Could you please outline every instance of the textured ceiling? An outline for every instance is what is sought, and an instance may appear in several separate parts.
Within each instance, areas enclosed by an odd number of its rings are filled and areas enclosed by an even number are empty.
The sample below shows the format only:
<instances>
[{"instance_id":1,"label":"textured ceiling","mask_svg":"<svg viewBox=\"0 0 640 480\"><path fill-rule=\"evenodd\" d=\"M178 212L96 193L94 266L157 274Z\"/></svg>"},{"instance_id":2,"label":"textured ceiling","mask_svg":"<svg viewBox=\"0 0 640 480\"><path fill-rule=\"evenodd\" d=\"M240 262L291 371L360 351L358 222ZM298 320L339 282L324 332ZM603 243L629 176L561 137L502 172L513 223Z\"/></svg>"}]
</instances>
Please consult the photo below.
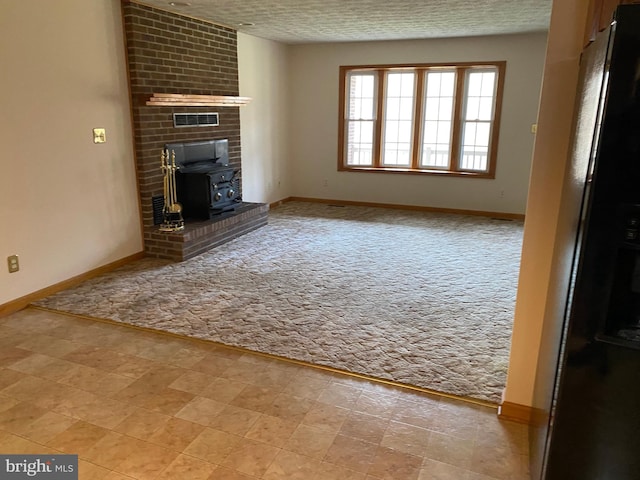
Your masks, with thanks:
<instances>
[{"instance_id":1,"label":"textured ceiling","mask_svg":"<svg viewBox=\"0 0 640 480\"><path fill-rule=\"evenodd\" d=\"M166 0L145 0L140 2L151 6L228 26L244 33L291 44L300 43L386 40L490 35L545 31L548 27L552 0L189 0L170 2ZM243 26L242 23L253 23L253 26Z\"/></svg>"}]
</instances>

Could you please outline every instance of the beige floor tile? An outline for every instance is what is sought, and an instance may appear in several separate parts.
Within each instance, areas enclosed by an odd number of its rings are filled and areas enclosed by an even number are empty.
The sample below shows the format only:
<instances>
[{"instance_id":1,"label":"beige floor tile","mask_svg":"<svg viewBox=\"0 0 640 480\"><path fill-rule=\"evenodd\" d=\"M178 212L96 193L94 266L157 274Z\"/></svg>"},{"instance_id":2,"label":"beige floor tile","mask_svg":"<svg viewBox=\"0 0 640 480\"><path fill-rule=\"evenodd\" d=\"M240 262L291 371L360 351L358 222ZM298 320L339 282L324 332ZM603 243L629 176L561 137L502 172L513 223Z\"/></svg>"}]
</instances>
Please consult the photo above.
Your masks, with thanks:
<instances>
[{"instance_id":1,"label":"beige floor tile","mask_svg":"<svg viewBox=\"0 0 640 480\"><path fill-rule=\"evenodd\" d=\"M231 405L227 405L211 422L209 426L213 428L240 436L244 436L255 423L261 415L260 413L251 410L245 409Z\"/></svg>"},{"instance_id":2,"label":"beige floor tile","mask_svg":"<svg viewBox=\"0 0 640 480\"><path fill-rule=\"evenodd\" d=\"M339 431L350 412L348 409L318 402L317 402L312 405L310 409L304 417L301 422L306 425L314 427L330 432L336 433Z\"/></svg>"},{"instance_id":3,"label":"beige floor tile","mask_svg":"<svg viewBox=\"0 0 640 480\"><path fill-rule=\"evenodd\" d=\"M0 326L2 334L0 336L0 366L4 365L3 364L2 360L2 355L6 355L6 351L10 349L15 349L17 345L26 340L30 337L29 333L4 326ZM12 356L9 354L9 358Z\"/></svg>"},{"instance_id":4,"label":"beige floor tile","mask_svg":"<svg viewBox=\"0 0 640 480\"><path fill-rule=\"evenodd\" d=\"M82 455L83 458L95 464L113 471L119 465L126 460L131 453L139 449L145 443L140 440L115 432L110 431Z\"/></svg>"},{"instance_id":5,"label":"beige floor tile","mask_svg":"<svg viewBox=\"0 0 640 480\"><path fill-rule=\"evenodd\" d=\"M112 398L125 403L141 406L146 402L153 399L157 392L162 391L166 388L161 386L157 387L152 386L143 381L140 377L133 382L113 395Z\"/></svg>"},{"instance_id":6,"label":"beige floor tile","mask_svg":"<svg viewBox=\"0 0 640 480\"><path fill-rule=\"evenodd\" d=\"M198 480L207 480L218 466L196 458L184 455L180 455L157 477L157 480L175 480L179 479Z\"/></svg>"},{"instance_id":7,"label":"beige floor tile","mask_svg":"<svg viewBox=\"0 0 640 480\"><path fill-rule=\"evenodd\" d=\"M33 335L28 339L18 344L16 347L36 352L54 357L61 358L68 354L83 347L81 344L47 335Z\"/></svg>"},{"instance_id":8,"label":"beige floor tile","mask_svg":"<svg viewBox=\"0 0 640 480\"><path fill-rule=\"evenodd\" d=\"M302 424L293 432L293 433L284 446L283 449L317 459L323 459L336 437L335 433Z\"/></svg>"},{"instance_id":9,"label":"beige floor tile","mask_svg":"<svg viewBox=\"0 0 640 480\"><path fill-rule=\"evenodd\" d=\"M213 379L209 385L200 393L200 396L204 397L224 403L232 403L235 399L247 386L247 384L237 382L217 377L211 377Z\"/></svg>"},{"instance_id":10,"label":"beige floor tile","mask_svg":"<svg viewBox=\"0 0 640 480\"><path fill-rule=\"evenodd\" d=\"M438 432L431 432L428 445L424 453L425 457L436 461L453 465L465 469L469 469L474 451L474 440L462 439L449 435Z\"/></svg>"},{"instance_id":11,"label":"beige floor tile","mask_svg":"<svg viewBox=\"0 0 640 480\"><path fill-rule=\"evenodd\" d=\"M263 369L261 369L259 374L254 377L251 383L256 385L278 389L283 389L290 384L293 378L291 372L286 368L281 368L279 363L275 364L270 363Z\"/></svg>"},{"instance_id":12,"label":"beige floor tile","mask_svg":"<svg viewBox=\"0 0 640 480\"><path fill-rule=\"evenodd\" d=\"M214 377L210 375L195 371L187 371L170 384L169 387L178 390L194 394L195 395L200 395L212 382Z\"/></svg>"},{"instance_id":13,"label":"beige floor tile","mask_svg":"<svg viewBox=\"0 0 640 480\"><path fill-rule=\"evenodd\" d=\"M113 470L135 478L139 480L151 480L157 478L173 461L179 455L178 453L153 444L137 441L136 448L134 451L130 451L126 459Z\"/></svg>"},{"instance_id":14,"label":"beige floor tile","mask_svg":"<svg viewBox=\"0 0 640 480\"><path fill-rule=\"evenodd\" d=\"M103 412L100 411L98 405L100 403L101 397L89 392L84 391L70 386L62 386L66 388L66 394L59 403L51 409L58 413L82 420L85 420L84 416L90 416L94 415L98 417L104 416Z\"/></svg>"},{"instance_id":15,"label":"beige floor tile","mask_svg":"<svg viewBox=\"0 0 640 480\"><path fill-rule=\"evenodd\" d=\"M113 372L118 374L136 379L139 379L149 372L154 364L151 361L137 357L129 356L123 354L127 360L126 362L114 368Z\"/></svg>"},{"instance_id":16,"label":"beige floor tile","mask_svg":"<svg viewBox=\"0 0 640 480\"><path fill-rule=\"evenodd\" d=\"M61 433L77 422L78 420L62 415L56 413L48 410L44 415L40 416L21 430L20 435L28 439L42 443L46 443L54 437Z\"/></svg>"},{"instance_id":17,"label":"beige floor tile","mask_svg":"<svg viewBox=\"0 0 640 480\"><path fill-rule=\"evenodd\" d=\"M107 475L112 472L110 470L81 459L79 459L78 464L78 478L84 480L104 480Z\"/></svg>"},{"instance_id":18,"label":"beige floor tile","mask_svg":"<svg viewBox=\"0 0 640 480\"><path fill-rule=\"evenodd\" d=\"M277 455L282 450L262 443L247 439L243 439L224 460L221 464L223 466L251 476L260 477L265 473Z\"/></svg>"},{"instance_id":19,"label":"beige floor tile","mask_svg":"<svg viewBox=\"0 0 640 480\"><path fill-rule=\"evenodd\" d=\"M422 457L413 455L384 447L379 447L377 450L371 466L368 471L368 475L385 480L417 480L419 476L423 461Z\"/></svg>"},{"instance_id":20,"label":"beige floor tile","mask_svg":"<svg viewBox=\"0 0 640 480\"><path fill-rule=\"evenodd\" d=\"M201 459L213 464L221 464L234 449L240 444L243 439L241 437L216 430L206 428L184 449L184 453Z\"/></svg>"},{"instance_id":21,"label":"beige floor tile","mask_svg":"<svg viewBox=\"0 0 640 480\"><path fill-rule=\"evenodd\" d=\"M157 362L164 362L176 356L176 354L182 350L181 346L171 341L160 342L149 341L148 345L144 348L140 350L137 356Z\"/></svg>"},{"instance_id":22,"label":"beige floor tile","mask_svg":"<svg viewBox=\"0 0 640 480\"><path fill-rule=\"evenodd\" d=\"M285 394L303 398L307 398L313 400L317 400L321 393L327 388L330 383L330 379L314 378L310 378L302 376L297 376L295 381L288 383L282 391Z\"/></svg>"},{"instance_id":23,"label":"beige floor tile","mask_svg":"<svg viewBox=\"0 0 640 480\"><path fill-rule=\"evenodd\" d=\"M205 428L204 426L188 421L172 417L165 423L158 428L153 434L148 437L148 441L179 452L184 451L196 438Z\"/></svg>"},{"instance_id":24,"label":"beige floor tile","mask_svg":"<svg viewBox=\"0 0 640 480\"><path fill-rule=\"evenodd\" d=\"M340 434L365 441L370 443L379 444L382 440L389 424L389 420L358 412L352 411L345 420L339 432Z\"/></svg>"},{"instance_id":25,"label":"beige floor tile","mask_svg":"<svg viewBox=\"0 0 640 480\"><path fill-rule=\"evenodd\" d=\"M248 384L244 384L245 386L229 403L232 405L251 410L264 413L268 411L273 403L281 392L281 390L270 387L262 387Z\"/></svg>"},{"instance_id":26,"label":"beige floor tile","mask_svg":"<svg viewBox=\"0 0 640 480\"><path fill-rule=\"evenodd\" d=\"M200 424L204 426L209 426L223 410L226 406L225 404L202 397L195 397L180 409L175 415L178 418Z\"/></svg>"},{"instance_id":27,"label":"beige floor tile","mask_svg":"<svg viewBox=\"0 0 640 480\"><path fill-rule=\"evenodd\" d=\"M397 397L394 395L385 395L375 391L364 390L353 407L353 410L363 413L384 418L391 418L394 412L397 401Z\"/></svg>"},{"instance_id":28,"label":"beige floor tile","mask_svg":"<svg viewBox=\"0 0 640 480\"><path fill-rule=\"evenodd\" d=\"M166 388L172 383L188 371L187 370L179 367L157 364L159 363L152 363L148 372L143 375L138 381L150 388Z\"/></svg>"},{"instance_id":29,"label":"beige floor tile","mask_svg":"<svg viewBox=\"0 0 640 480\"><path fill-rule=\"evenodd\" d=\"M0 391L0 413L10 409L11 408L21 403L22 403L22 401L4 394L3 395Z\"/></svg>"},{"instance_id":30,"label":"beige floor tile","mask_svg":"<svg viewBox=\"0 0 640 480\"><path fill-rule=\"evenodd\" d=\"M426 452L430 437L434 433L429 430L424 428L399 422L391 421L388 426L381 443L382 446L394 449L402 452L420 456L424 456Z\"/></svg>"},{"instance_id":31,"label":"beige floor tile","mask_svg":"<svg viewBox=\"0 0 640 480\"><path fill-rule=\"evenodd\" d=\"M133 437L144 440L149 438L160 428L167 423L171 417L163 414L138 407L128 416L113 428L114 431Z\"/></svg>"},{"instance_id":32,"label":"beige floor tile","mask_svg":"<svg viewBox=\"0 0 640 480\"><path fill-rule=\"evenodd\" d=\"M208 480L256 480L256 477L250 476L234 470L224 467L218 467L211 475Z\"/></svg>"},{"instance_id":33,"label":"beige floor tile","mask_svg":"<svg viewBox=\"0 0 640 480\"><path fill-rule=\"evenodd\" d=\"M355 406L362 392L361 388L348 385L343 385L339 383L332 382L322 391L317 400L320 402L333 406L341 407L350 409Z\"/></svg>"},{"instance_id":34,"label":"beige floor tile","mask_svg":"<svg viewBox=\"0 0 640 480\"><path fill-rule=\"evenodd\" d=\"M168 415L175 415L194 399L194 395L190 393L180 391L169 388L165 388L164 390L158 391L150 398L141 403L142 407L161 413Z\"/></svg>"},{"instance_id":35,"label":"beige floor tile","mask_svg":"<svg viewBox=\"0 0 640 480\"><path fill-rule=\"evenodd\" d=\"M89 394L93 396L89 401L76 404L72 404L66 412L58 412L108 429L112 429L130 415L136 409L136 405L129 405L110 398L100 397L93 394Z\"/></svg>"},{"instance_id":36,"label":"beige floor tile","mask_svg":"<svg viewBox=\"0 0 640 480\"><path fill-rule=\"evenodd\" d=\"M112 373L108 373L104 371L90 367L83 366L81 370L60 382L74 387L105 396L111 396L120 391L132 383L135 380L126 376Z\"/></svg>"},{"instance_id":37,"label":"beige floor tile","mask_svg":"<svg viewBox=\"0 0 640 480\"><path fill-rule=\"evenodd\" d=\"M449 464L438 462L434 460L427 459L423 464L419 475L418 480L463 480L472 479L469 476L470 472L464 469Z\"/></svg>"},{"instance_id":38,"label":"beige floor tile","mask_svg":"<svg viewBox=\"0 0 640 480\"><path fill-rule=\"evenodd\" d=\"M208 354L206 356L190 367L190 369L214 376L219 377L223 374L223 372L235 363L235 361L218 355Z\"/></svg>"},{"instance_id":39,"label":"beige floor tile","mask_svg":"<svg viewBox=\"0 0 640 480\"><path fill-rule=\"evenodd\" d=\"M518 455L512 455L508 449L504 448L498 448L489 450L481 447L474 448L469 468L471 471L501 480L520 480L526 478L522 463L523 459Z\"/></svg>"},{"instance_id":40,"label":"beige floor tile","mask_svg":"<svg viewBox=\"0 0 640 480\"><path fill-rule=\"evenodd\" d=\"M458 417L451 415L439 414L430 429L434 431L456 437L465 440L470 440L475 441L478 435L478 423L463 417Z\"/></svg>"},{"instance_id":41,"label":"beige floor tile","mask_svg":"<svg viewBox=\"0 0 640 480\"><path fill-rule=\"evenodd\" d=\"M262 366L258 366L245 362L241 362L237 361L232 364L219 375L220 377L239 382L263 386L260 382L260 379L264 373L266 367Z\"/></svg>"},{"instance_id":42,"label":"beige floor tile","mask_svg":"<svg viewBox=\"0 0 640 480\"><path fill-rule=\"evenodd\" d=\"M178 366L184 368L190 369L197 363L206 357L207 353L204 351L200 351L194 348L185 348L183 347L178 350L169 358L164 359L163 361L172 365Z\"/></svg>"},{"instance_id":43,"label":"beige floor tile","mask_svg":"<svg viewBox=\"0 0 640 480\"><path fill-rule=\"evenodd\" d=\"M280 451L275 458L265 473L261 478L265 480L307 480L311 479L319 467L321 461L312 459L306 456L288 451Z\"/></svg>"},{"instance_id":44,"label":"beige floor tile","mask_svg":"<svg viewBox=\"0 0 640 480\"><path fill-rule=\"evenodd\" d=\"M298 423L262 414L260 416L247 432L244 437L250 439L277 447L283 447L284 445L298 427Z\"/></svg>"},{"instance_id":45,"label":"beige floor tile","mask_svg":"<svg viewBox=\"0 0 640 480\"><path fill-rule=\"evenodd\" d=\"M83 396L82 392L75 388L42 379L32 376L24 376L23 378L2 390L3 394L24 401L29 401L42 408L49 409L53 409L62 406L70 397Z\"/></svg>"},{"instance_id":46,"label":"beige floor tile","mask_svg":"<svg viewBox=\"0 0 640 480\"><path fill-rule=\"evenodd\" d=\"M128 357L126 355L104 348L84 345L64 355L63 359L76 363L110 372L123 365L126 364Z\"/></svg>"},{"instance_id":47,"label":"beige floor tile","mask_svg":"<svg viewBox=\"0 0 640 480\"><path fill-rule=\"evenodd\" d=\"M95 444L109 433L107 429L93 425L83 421L78 421L62 432L55 436L45 444L55 449L70 454L76 454L83 456L92 449Z\"/></svg>"},{"instance_id":48,"label":"beige floor tile","mask_svg":"<svg viewBox=\"0 0 640 480\"><path fill-rule=\"evenodd\" d=\"M321 462L316 471L315 474L310 477L311 480L364 480L366 476L364 473L355 471L348 468L325 462Z\"/></svg>"},{"instance_id":49,"label":"beige floor tile","mask_svg":"<svg viewBox=\"0 0 640 480\"><path fill-rule=\"evenodd\" d=\"M367 472L375 457L377 449L377 445L357 439L341 435L338 435L333 442L324 458L324 461L363 473Z\"/></svg>"},{"instance_id":50,"label":"beige floor tile","mask_svg":"<svg viewBox=\"0 0 640 480\"><path fill-rule=\"evenodd\" d=\"M19 372L5 368L0 368L0 391L6 388L24 378L23 374Z\"/></svg>"},{"instance_id":51,"label":"beige floor tile","mask_svg":"<svg viewBox=\"0 0 640 480\"><path fill-rule=\"evenodd\" d=\"M438 409L439 401L435 401L427 397L424 401L404 400L398 400L395 406L391 419L400 422L416 426L430 429L434 427L442 412Z\"/></svg>"},{"instance_id":52,"label":"beige floor tile","mask_svg":"<svg viewBox=\"0 0 640 480\"><path fill-rule=\"evenodd\" d=\"M41 417L47 413L47 410L38 407L30 403L24 402L20 402L0 413L0 430L20 435L29 430L30 425L37 419Z\"/></svg>"},{"instance_id":53,"label":"beige floor tile","mask_svg":"<svg viewBox=\"0 0 640 480\"><path fill-rule=\"evenodd\" d=\"M117 472L109 472L104 478L104 480L131 480L132 477L127 476Z\"/></svg>"},{"instance_id":54,"label":"beige floor tile","mask_svg":"<svg viewBox=\"0 0 640 480\"><path fill-rule=\"evenodd\" d=\"M221 344L217 344L212 342L207 342L206 348L207 352L218 357L234 361L238 361L247 353L245 350L228 347ZM261 355L255 355L258 357L262 357Z\"/></svg>"},{"instance_id":55,"label":"beige floor tile","mask_svg":"<svg viewBox=\"0 0 640 480\"><path fill-rule=\"evenodd\" d=\"M25 350L14 348L9 353L11 356L11 361L5 364L4 366L21 373L34 375L42 377L41 373L44 367L48 366L56 360L55 358L50 356ZM28 355L23 355L20 351L28 352Z\"/></svg>"},{"instance_id":56,"label":"beige floor tile","mask_svg":"<svg viewBox=\"0 0 640 480\"><path fill-rule=\"evenodd\" d=\"M264 413L291 421L297 422L301 422L313 406L315 402L307 398L296 397L281 393L274 400Z\"/></svg>"},{"instance_id":57,"label":"beige floor tile","mask_svg":"<svg viewBox=\"0 0 640 480\"><path fill-rule=\"evenodd\" d=\"M528 430L526 425L502 420L499 420L495 415L489 418L483 418L480 424L480 429L481 433L476 440L476 446L489 449L498 448L506 448L514 454L527 454L529 445L528 442Z\"/></svg>"},{"instance_id":58,"label":"beige floor tile","mask_svg":"<svg viewBox=\"0 0 640 480\"><path fill-rule=\"evenodd\" d=\"M32 454L55 453L60 453L60 451L52 447L40 444L7 432L0 431L0 451L3 454Z\"/></svg>"}]
</instances>

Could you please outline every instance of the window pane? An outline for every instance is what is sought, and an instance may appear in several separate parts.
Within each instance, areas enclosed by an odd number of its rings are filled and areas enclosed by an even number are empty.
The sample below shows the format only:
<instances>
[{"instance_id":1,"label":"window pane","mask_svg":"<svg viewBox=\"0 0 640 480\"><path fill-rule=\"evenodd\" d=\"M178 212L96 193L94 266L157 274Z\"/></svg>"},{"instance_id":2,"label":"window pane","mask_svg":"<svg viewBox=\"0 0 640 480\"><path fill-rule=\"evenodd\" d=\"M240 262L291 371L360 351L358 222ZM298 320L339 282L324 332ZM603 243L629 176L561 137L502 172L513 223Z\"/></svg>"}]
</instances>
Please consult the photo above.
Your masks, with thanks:
<instances>
[{"instance_id":1,"label":"window pane","mask_svg":"<svg viewBox=\"0 0 640 480\"><path fill-rule=\"evenodd\" d=\"M439 122L438 126L437 137L437 143L449 143L451 138L451 122Z\"/></svg>"},{"instance_id":2,"label":"window pane","mask_svg":"<svg viewBox=\"0 0 640 480\"><path fill-rule=\"evenodd\" d=\"M465 170L486 171L488 167L488 148L490 136L490 122L465 122L463 129L460 168Z\"/></svg>"},{"instance_id":3,"label":"window pane","mask_svg":"<svg viewBox=\"0 0 640 480\"><path fill-rule=\"evenodd\" d=\"M482 77L481 96L486 97L493 97L494 94L495 72L483 72Z\"/></svg>"},{"instance_id":4,"label":"window pane","mask_svg":"<svg viewBox=\"0 0 640 480\"><path fill-rule=\"evenodd\" d=\"M413 132L414 94L415 72L392 72L387 74L387 79L384 110L385 114L383 137L382 161L383 165L398 166L409 166L411 162L410 157Z\"/></svg>"},{"instance_id":5,"label":"window pane","mask_svg":"<svg viewBox=\"0 0 640 480\"><path fill-rule=\"evenodd\" d=\"M426 144L436 143L438 136L438 121L426 121L424 125L423 141Z\"/></svg>"},{"instance_id":6,"label":"window pane","mask_svg":"<svg viewBox=\"0 0 640 480\"><path fill-rule=\"evenodd\" d=\"M365 119L370 120L375 118L374 98L375 88L375 74L370 73L364 74L360 74L352 73L349 77L348 90L347 95L348 99L346 116L350 119Z\"/></svg>"},{"instance_id":7,"label":"window pane","mask_svg":"<svg viewBox=\"0 0 640 480\"><path fill-rule=\"evenodd\" d=\"M442 98L440 101L438 118L442 120L450 120L452 116L453 104L453 98Z\"/></svg>"},{"instance_id":8,"label":"window pane","mask_svg":"<svg viewBox=\"0 0 640 480\"><path fill-rule=\"evenodd\" d=\"M425 93L423 134L420 166L428 168L448 168L450 163L451 124L453 116L453 108L455 84L455 71L430 71L426 73L425 84Z\"/></svg>"},{"instance_id":9,"label":"window pane","mask_svg":"<svg viewBox=\"0 0 640 480\"><path fill-rule=\"evenodd\" d=\"M477 118L481 120L492 120L493 101L493 97L481 97L479 104L479 113Z\"/></svg>"},{"instance_id":10,"label":"window pane","mask_svg":"<svg viewBox=\"0 0 640 480\"><path fill-rule=\"evenodd\" d=\"M495 106L495 88L497 73L495 69L469 70L465 80L466 84L465 107L465 115L462 124L461 152L459 166L462 170L487 171L489 166L488 157Z\"/></svg>"},{"instance_id":11,"label":"window pane","mask_svg":"<svg viewBox=\"0 0 640 480\"><path fill-rule=\"evenodd\" d=\"M347 131L347 165L373 165L373 131L374 121L349 121Z\"/></svg>"},{"instance_id":12,"label":"window pane","mask_svg":"<svg viewBox=\"0 0 640 480\"><path fill-rule=\"evenodd\" d=\"M424 115L426 120L437 120L439 115L440 110L439 105L441 100L437 97L433 98L431 97L427 97L425 107L425 111Z\"/></svg>"},{"instance_id":13,"label":"window pane","mask_svg":"<svg viewBox=\"0 0 640 480\"><path fill-rule=\"evenodd\" d=\"M401 118L400 111L400 98L387 98L386 107L385 118L392 120L397 120Z\"/></svg>"},{"instance_id":14,"label":"window pane","mask_svg":"<svg viewBox=\"0 0 640 480\"><path fill-rule=\"evenodd\" d=\"M454 93L455 85L455 80L456 76L455 72L451 71L452 72L444 72L440 73L441 84L441 88L440 95L445 98L449 97L453 97Z\"/></svg>"},{"instance_id":15,"label":"window pane","mask_svg":"<svg viewBox=\"0 0 640 480\"><path fill-rule=\"evenodd\" d=\"M479 97L468 97L467 102L466 114L465 118L468 120L475 120L479 119L480 101Z\"/></svg>"}]
</instances>

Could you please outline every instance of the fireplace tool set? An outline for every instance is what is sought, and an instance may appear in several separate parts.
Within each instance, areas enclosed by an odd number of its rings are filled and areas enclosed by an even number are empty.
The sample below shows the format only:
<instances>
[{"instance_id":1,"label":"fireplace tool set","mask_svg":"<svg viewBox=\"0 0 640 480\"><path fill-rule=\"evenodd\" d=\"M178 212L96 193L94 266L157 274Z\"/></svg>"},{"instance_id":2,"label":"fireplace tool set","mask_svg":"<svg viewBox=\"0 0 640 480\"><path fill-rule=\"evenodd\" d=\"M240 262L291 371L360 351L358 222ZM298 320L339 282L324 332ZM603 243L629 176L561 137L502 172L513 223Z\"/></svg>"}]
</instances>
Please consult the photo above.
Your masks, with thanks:
<instances>
[{"instance_id":1,"label":"fireplace tool set","mask_svg":"<svg viewBox=\"0 0 640 480\"><path fill-rule=\"evenodd\" d=\"M184 230L184 220L182 214L182 205L177 202L176 173L175 150L169 156L169 150L163 150L161 156L161 167L164 177L163 181L164 191L163 221L158 230L165 232L174 232Z\"/></svg>"}]
</instances>

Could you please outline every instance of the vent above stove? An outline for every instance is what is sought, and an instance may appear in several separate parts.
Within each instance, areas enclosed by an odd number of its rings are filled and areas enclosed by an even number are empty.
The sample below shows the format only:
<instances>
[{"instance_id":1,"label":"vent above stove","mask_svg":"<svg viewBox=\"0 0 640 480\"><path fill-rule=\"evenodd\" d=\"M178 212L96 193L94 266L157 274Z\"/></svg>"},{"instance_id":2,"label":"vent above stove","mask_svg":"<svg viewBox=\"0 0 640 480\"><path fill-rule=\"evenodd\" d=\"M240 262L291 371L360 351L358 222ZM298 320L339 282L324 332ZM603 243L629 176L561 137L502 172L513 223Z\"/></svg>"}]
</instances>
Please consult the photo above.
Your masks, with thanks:
<instances>
[{"instance_id":1,"label":"vent above stove","mask_svg":"<svg viewBox=\"0 0 640 480\"><path fill-rule=\"evenodd\" d=\"M173 113L174 127L186 127L209 126L219 126L219 117L217 112L210 112L206 113Z\"/></svg>"}]
</instances>

